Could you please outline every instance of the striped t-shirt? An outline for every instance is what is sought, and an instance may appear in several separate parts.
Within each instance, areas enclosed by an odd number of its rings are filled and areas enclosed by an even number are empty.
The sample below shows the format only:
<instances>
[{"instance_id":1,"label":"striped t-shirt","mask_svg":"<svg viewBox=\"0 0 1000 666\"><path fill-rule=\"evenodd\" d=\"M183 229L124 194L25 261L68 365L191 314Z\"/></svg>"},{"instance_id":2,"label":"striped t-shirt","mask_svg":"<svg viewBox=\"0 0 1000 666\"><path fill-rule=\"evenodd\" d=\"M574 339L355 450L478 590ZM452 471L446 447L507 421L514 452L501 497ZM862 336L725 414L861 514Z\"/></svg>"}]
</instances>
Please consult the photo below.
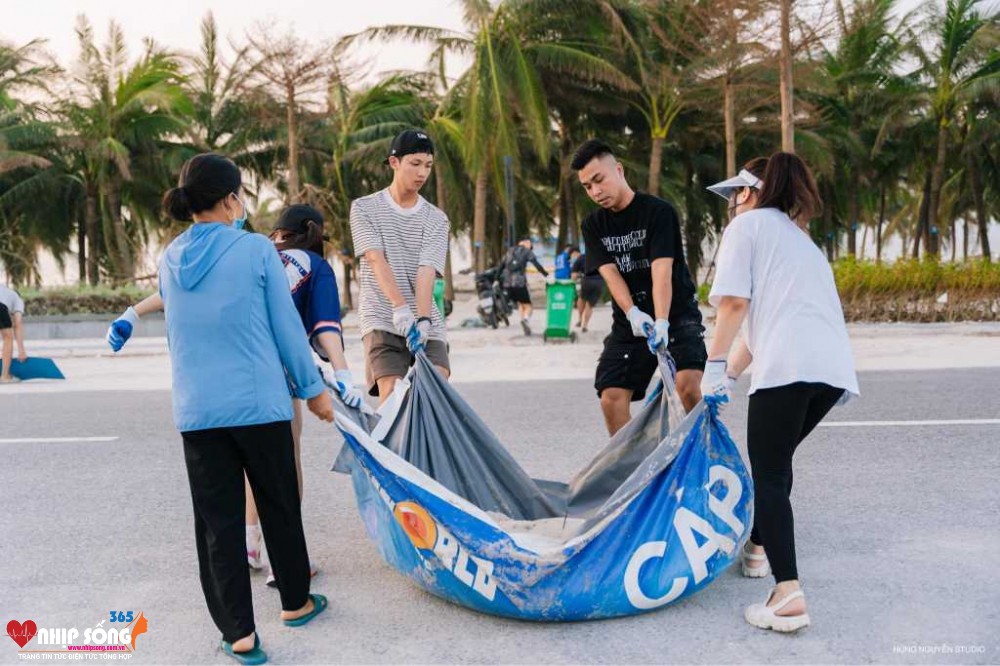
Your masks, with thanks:
<instances>
[{"instance_id":1,"label":"striped t-shirt","mask_svg":"<svg viewBox=\"0 0 1000 666\"><path fill-rule=\"evenodd\" d=\"M359 277L360 286L359 311L362 337L373 330L396 333L393 325L392 306L379 287L374 272L363 254L370 250L383 250L400 292L416 318L415 288L418 266L432 266L438 274L443 274L449 239L449 221L442 211L418 195L417 203L412 208L401 208L391 197L387 189L375 193L355 200L351 206L350 223L355 255L360 258ZM431 312L432 325L429 334L430 339L446 341L444 317L432 303Z\"/></svg>"}]
</instances>

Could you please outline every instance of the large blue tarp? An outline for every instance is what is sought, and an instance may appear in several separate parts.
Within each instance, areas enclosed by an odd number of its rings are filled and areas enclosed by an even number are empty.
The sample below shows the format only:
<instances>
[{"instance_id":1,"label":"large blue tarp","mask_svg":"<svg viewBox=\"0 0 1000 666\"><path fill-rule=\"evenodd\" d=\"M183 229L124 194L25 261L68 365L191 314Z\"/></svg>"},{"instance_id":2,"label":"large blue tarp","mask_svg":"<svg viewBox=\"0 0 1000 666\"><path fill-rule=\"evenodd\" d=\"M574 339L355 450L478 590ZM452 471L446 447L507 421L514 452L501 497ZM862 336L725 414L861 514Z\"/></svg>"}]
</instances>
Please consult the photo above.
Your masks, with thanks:
<instances>
[{"instance_id":1,"label":"large blue tarp","mask_svg":"<svg viewBox=\"0 0 1000 666\"><path fill-rule=\"evenodd\" d=\"M433 594L478 611L528 620L584 620L629 615L655 609L692 595L710 583L735 560L752 524L752 488L739 450L718 418L716 405L701 403L665 433L656 416L662 405L649 403L597 458L566 484L537 482L537 491L546 499L532 504L535 515L513 517L497 510L485 510L466 497L462 486L433 479L433 469L420 469L392 449L392 428L375 428L375 435L356 420L337 417L347 444L345 456L365 528L388 563ZM384 418L400 420L402 399ZM423 408L436 412L431 421L443 419L444 413L427 403ZM414 386L405 381L397 390L414 395ZM434 371L418 362L416 373ZM502 484L487 499L502 495ZM418 409L406 418L421 419ZM426 468L441 460L432 457Z\"/></svg>"}]
</instances>

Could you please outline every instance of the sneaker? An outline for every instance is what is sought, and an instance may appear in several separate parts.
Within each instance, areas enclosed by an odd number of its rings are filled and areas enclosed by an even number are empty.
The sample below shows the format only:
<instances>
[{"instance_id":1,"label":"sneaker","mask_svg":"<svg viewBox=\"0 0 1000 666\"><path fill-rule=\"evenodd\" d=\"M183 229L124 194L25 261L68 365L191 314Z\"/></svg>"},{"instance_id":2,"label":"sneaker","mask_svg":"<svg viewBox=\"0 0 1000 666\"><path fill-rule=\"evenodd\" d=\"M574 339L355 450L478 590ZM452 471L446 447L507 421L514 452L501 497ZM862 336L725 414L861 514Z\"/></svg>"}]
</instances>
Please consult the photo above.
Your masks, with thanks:
<instances>
[{"instance_id":1,"label":"sneaker","mask_svg":"<svg viewBox=\"0 0 1000 666\"><path fill-rule=\"evenodd\" d=\"M268 587L275 588L277 587L276 580L273 569L269 567L268 574L265 583ZM318 569L310 560L310 577L315 577L318 573Z\"/></svg>"},{"instance_id":2,"label":"sneaker","mask_svg":"<svg viewBox=\"0 0 1000 666\"><path fill-rule=\"evenodd\" d=\"M265 565L263 536L259 526L247 526L246 533L246 542L248 563L249 567L255 570L263 569Z\"/></svg>"},{"instance_id":3,"label":"sneaker","mask_svg":"<svg viewBox=\"0 0 1000 666\"><path fill-rule=\"evenodd\" d=\"M5 378L0 378L0 384L12 384L20 382L22 380L18 377L12 376Z\"/></svg>"}]
</instances>

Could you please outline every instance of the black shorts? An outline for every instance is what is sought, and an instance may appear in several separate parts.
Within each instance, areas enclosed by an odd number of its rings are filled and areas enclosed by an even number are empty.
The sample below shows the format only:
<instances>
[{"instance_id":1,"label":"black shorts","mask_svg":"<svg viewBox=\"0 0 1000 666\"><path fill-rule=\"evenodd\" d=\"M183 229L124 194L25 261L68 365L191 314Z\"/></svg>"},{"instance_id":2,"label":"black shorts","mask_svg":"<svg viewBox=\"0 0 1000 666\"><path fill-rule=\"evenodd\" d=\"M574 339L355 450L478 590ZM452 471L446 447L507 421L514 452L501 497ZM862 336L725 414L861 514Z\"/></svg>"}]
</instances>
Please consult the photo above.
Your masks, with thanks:
<instances>
[{"instance_id":1,"label":"black shorts","mask_svg":"<svg viewBox=\"0 0 1000 666\"><path fill-rule=\"evenodd\" d=\"M529 291L527 287L508 287L506 291L510 300L515 303L531 304L531 300Z\"/></svg>"},{"instance_id":2,"label":"black shorts","mask_svg":"<svg viewBox=\"0 0 1000 666\"><path fill-rule=\"evenodd\" d=\"M604 289L604 281L600 278L585 278L581 281L580 294L580 298L591 306L595 306L602 297Z\"/></svg>"},{"instance_id":3,"label":"black shorts","mask_svg":"<svg viewBox=\"0 0 1000 666\"><path fill-rule=\"evenodd\" d=\"M604 346L595 375L595 389L599 397L605 388L624 388L632 391L632 401L642 400L658 365L656 358L649 350L646 339L613 331L604 341ZM704 341L704 328L699 317L692 317L671 327L668 349L676 364L677 371L694 370L703 372L707 358L707 351Z\"/></svg>"},{"instance_id":4,"label":"black shorts","mask_svg":"<svg viewBox=\"0 0 1000 666\"><path fill-rule=\"evenodd\" d=\"M9 329L13 327L12 319L9 311L6 305L0 302L0 330Z\"/></svg>"}]
</instances>

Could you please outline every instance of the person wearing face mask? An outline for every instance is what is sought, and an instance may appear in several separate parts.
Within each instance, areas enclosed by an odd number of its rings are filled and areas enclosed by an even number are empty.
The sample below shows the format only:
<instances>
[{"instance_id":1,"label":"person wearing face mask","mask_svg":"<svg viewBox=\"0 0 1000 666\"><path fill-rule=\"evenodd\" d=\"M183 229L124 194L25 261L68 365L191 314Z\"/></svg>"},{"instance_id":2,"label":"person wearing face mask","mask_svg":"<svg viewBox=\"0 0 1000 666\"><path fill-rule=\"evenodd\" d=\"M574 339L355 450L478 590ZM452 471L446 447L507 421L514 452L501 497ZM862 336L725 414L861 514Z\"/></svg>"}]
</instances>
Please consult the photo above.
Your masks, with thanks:
<instances>
[{"instance_id":1,"label":"person wearing face mask","mask_svg":"<svg viewBox=\"0 0 1000 666\"><path fill-rule=\"evenodd\" d=\"M579 147L571 164L587 194L600 208L585 219L581 226L585 244L586 273L597 271L604 280L613 299L613 321L611 333L606 337L596 373L595 384L609 433L613 435L630 419L630 402L642 400L658 364L655 353L667 348L676 363L676 388L686 410L690 410L702 399L699 388L706 357L702 320L694 284L685 261L678 214L670 203L651 195L633 191L625 178L622 164L616 159L610 146L600 140L589 140Z\"/></svg>"},{"instance_id":2,"label":"person wearing face mask","mask_svg":"<svg viewBox=\"0 0 1000 666\"><path fill-rule=\"evenodd\" d=\"M338 392L341 399L350 407L360 408L364 398L359 388L355 385L344 355L340 317L340 302L336 278L332 269L323 257L323 215L314 207L302 204L295 204L282 210L270 238L278 250L295 306L314 351L334 368L331 376L323 369L325 383ZM120 351L131 335L134 321L150 313L163 310L163 303L159 294L153 294L129 309L109 327L108 341L114 351ZM247 480L246 525L247 564L256 570L265 567L265 553L257 508ZM299 493L301 498L303 489L301 459L302 400L292 399L293 417L292 426ZM270 587L277 585L272 567L265 582ZM311 575L318 573L316 567L310 563Z\"/></svg>"},{"instance_id":3,"label":"person wearing face mask","mask_svg":"<svg viewBox=\"0 0 1000 666\"><path fill-rule=\"evenodd\" d=\"M307 623L327 607L326 597L310 593L310 571L297 486L289 390L323 421L333 421L333 404L315 364L289 291L284 268L272 243L262 236L238 230L246 221L239 168L224 156L205 152L190 159L182 168L178 186L164 194L164 207L174 219L194 222L166 248L159 267L159 288L164 307L172 370L173 415L182 438L195 515L195 532L202 586L212 619L222 633L222 650L241 663L262 663L267 660L256 635L246 551L242 539L245 502L244 474L257 500L264 535L281 598L281 620L291 627Z\"/></svg>"},{"instance_id":4,"label":"person wearing face mask","mask_svg":"<svg viewBox=\"0 0 1000 666\"><path fill-rule=\"evenodd\" d=\"M834 406L859 393L851 347L831 267L808 233L808 221L820 212L822 203L809 168L794 154L779 152L767 159L762 175L758 177L760 161L753 162L736 177L708 189L728 198L737 214L725 230L719 249L716 275L708 299L718 312L702 387L704 395L728 396L735 378L752 362L754 368L749 393L747 441L754 488L754 523L750 539L742 554L744 574L755 578L773 574L776 585L764 602L747 607L743 616L752 626L784 632L795 631L811 624L797 569L791 498L793 454L802 442ZM733 343L745 320L744 341L733 350Z\"/></svg>"},{"instance_id":5,"label":"person wearing face mask","mask_svg":"<svg viewBox=\"0 0 1000 666\"><path fill-rule=\"evenodd\" d=\"M384 402L413 362L416 349L423 348L431 362L444 377L450 377L450 368L444 317L432 303L435 278L443 274L449 239L449 220L443 212L420 196L419 191L431 175L435 149L430 138L423 130L408 129L394 137L385 163L393 170L393 180L387 188L352 202L350 220L355 256L359 258L359 316L366 359L369 392Z\"/></svg>"}]
</instances>

